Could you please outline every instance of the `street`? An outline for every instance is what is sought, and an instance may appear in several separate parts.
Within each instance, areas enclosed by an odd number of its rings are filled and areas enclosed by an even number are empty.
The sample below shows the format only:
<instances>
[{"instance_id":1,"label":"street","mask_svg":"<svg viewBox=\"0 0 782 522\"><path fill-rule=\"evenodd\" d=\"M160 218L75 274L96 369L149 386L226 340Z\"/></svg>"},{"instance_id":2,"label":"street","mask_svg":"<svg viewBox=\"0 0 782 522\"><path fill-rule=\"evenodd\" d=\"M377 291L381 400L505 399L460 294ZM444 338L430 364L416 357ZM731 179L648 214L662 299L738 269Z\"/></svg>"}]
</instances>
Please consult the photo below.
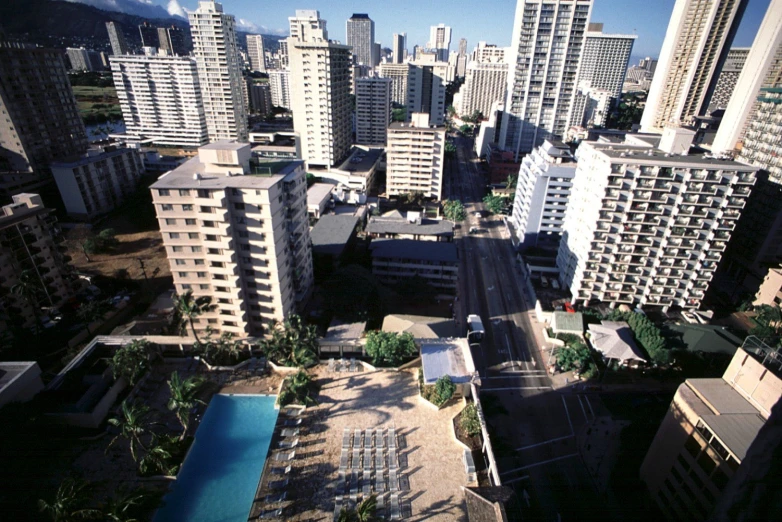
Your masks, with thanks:
<instances>
[{"instance_id":1,"label":"street","mask_svg":"<svg viewBox=\"0 0 782 522\"><path fill-rule=\"evenodd\" d=\"M472 346L474 360L481 377L481 396L503 484L514 488L522 505L525 520L555 521L613 519L606 499L598 492L577 448L578 435L599 418L607 414L597 395L578 393L568 388L562 391L555 390L546 371L548 352L541 353L543 325L538 323L519 282L522 276L508 232L501 217L489 214L482 203L485 181L478 171L471 140L461 137L455 139L458 154L448 162L444 199L460 199L467 209L467 218L456 231L455 239L460 257L459 297L455 305L456 319L465 332L467 314L480 314L487 334L482 342ZM468 233L472 226L482 230L474 235ZM481 210L483 217L475 216Z\"/></svg>"}]
</instances>

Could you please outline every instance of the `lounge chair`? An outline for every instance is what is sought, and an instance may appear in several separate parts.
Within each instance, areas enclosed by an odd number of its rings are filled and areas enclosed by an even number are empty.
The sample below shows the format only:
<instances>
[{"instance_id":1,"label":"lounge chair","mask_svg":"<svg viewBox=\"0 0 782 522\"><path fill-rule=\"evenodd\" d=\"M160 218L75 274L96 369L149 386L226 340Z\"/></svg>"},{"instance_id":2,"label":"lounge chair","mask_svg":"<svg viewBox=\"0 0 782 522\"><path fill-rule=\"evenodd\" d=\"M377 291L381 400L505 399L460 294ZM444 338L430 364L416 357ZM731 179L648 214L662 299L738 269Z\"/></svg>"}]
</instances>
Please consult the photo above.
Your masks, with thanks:
<instances>
[{"instance_id":1,"label":"lounge chair","mask_svg":"<svg viewBox=\"0 0 782 522\"><path fill-rule=\"evenodd\" d=\"M343 430L342 449L346 449L350 448L351 442L351 436L350 429L348 428L344 428Z\"/></svg>"},{"instance_id":2,"label":"lounge chair","mask_svg":"<svg viewBox=\"0 0 782 522\"><path fill-rule=\"evenodd\" d=\"M328 361L328 370L329 372L333 372L335 369L335 362L333 358L330 358Z\"/></svg>"},{"instance_id":3,"label":"lounge chair","mask_svg":"<svg viewBox=\"0 0 782 522\"><path fill-rule=\"evenodd\" d=\"M343 500L342 496L338 496L335 501L335 506L333 514L333 521L336 522L339 518L343 505Z\"/></svg>"},{"instance_id":4,"label":"lounge chair","mask_svg":"<svg viewBox=\"0 0 782 522\"><path fill-rule=\"evenodd\" d=\"M286 500L287 495L287 491L282 492L282 493L274 495L267 495L263 501L267 504L274 504L282 502Z\"/></svg>"},{"instance_id":5,"label":"lounge chair","mask_svg":"<svg viewBox=\"0 0 782 522\"><path fill-rule=\"evenodd\" d=\"M288 451L281 451L276 453L275 456L275 460L278 461L289 461L294 459L295 455L295 450L292 450Z\"/></svg>"},{"instance_id":6,"label":"lounge chair","mask_svg":"<svg viewBox=\"0 0 782 522\"><path fill-rule=\"evenodd\" d=\"M359 448L354 447L353 452L353 454L351 466L352 468L357 469L360 467L361 451Z\"/></svg>"},{"instance_id":7,"label":"lounge chair","mask_svg":"<svg viewBox=\"0 0 782 522\"><path fill-rule=\"evenodd\" d=\"M292 466L288 465L289 466L281 467L273 467L270 469L270 473L274 475L285 475L289 474L292 468Z\"/></svg>"},{"instance_id":8,"label":"lounge chair","mask_svg":"<svg viewBox=\"0 0 782 522\"><path fill-rule=\"evenodd\" d=\"M363 448L364 446L364 441L362 435L362 430L358 429L354 429L354 437L353 444L354 448Z\"/></svg>"},{"instance_id":9,"label":"lounge chair","mask_svg":"<svg viewBox=\"0 0 782 522\"><path fill-rule=\"evenodd\" d=\"M395 428L389 428L388 433L388 448L393 448L395 449L397 447L396 442L396 435Z\"/></svg>"},{"instance_id":10,"label":"lounge chair","mask_svg":"<svg viewBox=\"0 0 782 522\"><path fill-rule=\"evenodd\" d=\"M401 520L401 512L399 498L399 494L390 494L390 513L391 511L390 518L392 520Z\"/></svg>"},{"instance_id":11,"label":"lounge chair","mask_svg":"<svg viewBox=\"0 0 782 522\"><path fill-rule=\"evenodd\" d=\"M353 358L351 358L350 361L350 368L349 370L351 373L356 372L356 360Z\"/></svg>"},{"instance_id":12,"label":"lounge chair","mask_svg":"<svg viewBox=\"0 0 782 522\"><path fill-rule=\"evenodd\" d=\"M335 494L340 498L344 494L346 490L347 480L347 474L343 471L339 471L336 483Z\"/></svg>"},{"instance_id":13,"label":"lounge chair","mask_svg":"<svg viewBox=\"0 0 782 522\"><path fill-rule=\"evenodd\" d=\"M362 492L364 497L369 497L371 494L371 483L370 485L371 472L366 470L363 473L362 480L363 490Z\"/></svg>"},{"instance_id":14,"label":"lounge chair","mask_svg":"<svg viewBox=\"0 0 782 522\"><path fill-rule=\"evenodd\" d=\"M370 448L373 446L374 438L374 429L370 428L365 430L365 444L366 448Z\"/></svg>"},{"instance_id":15,"label":"lounge chair","mask_svg":"<svg viewBox=\"0 0 782 522\"><path fill-rule=\"evenodd\" d=\"M351 474L351 478L350 491L352 497L357 496L359 489L359 487L358 472L354 470Z\"/></svg>"},{"instance_id":16,"label":"lounge chair","mask_svg":"<svg viewBox=\"0 0 782 522\"><path fill-rule=\"evenodd\" d=\"M269 482L268 486L270 490L277 490L285 488L289 483L289 480L286 478L282 480L277 480Z\"/></svg>"},{"instance_id":17,"label":"lounge chair","mask_svg":"<svg viewBox=\"0 0 782 522\"><path fill-rule=\"evenodd\" d=\"M284 449L291 449L295 448L298 444L299 443L299 439L297 438L291 441L280 441L279 444L279 448Z\"/></svg>"},{"instance_id":18,"label":"lounge chair","mask_svg":"<svg viewBox=\"0 0 782 522\"><path fill-rule=\"evenodd\" d=\"M281 436L284 437L296 437L300 434L300 429L298 428L285 428L281 430Z\"/></svg>"},{"instance_id":19,"label":"lounge chair","mask_svg":"<svg viewBox=\"0 0 782 522\"><path fill-rule=\"evenodd\" d=\"M363 468L365 472L368 472L372 470L373 461L372 457L371 450L370 448L366 448L364 453L363 464Z\"/></svg>"},{"instance_id":20,"label":"lounge chair","mask_svg":"<svg viewBox=\"0 0 782 522\"><path fill-rule=\"evenodd\" d=\"M374 431L374 444L376 449L381 450L382 450L383 446L383 442L382 429L378 429Z\"/></svg>"},{"instance_id":21,"label":"lounge chair","mask_svg":"<svg viewBox=\"0 0 782 522\"><path fill-rule=\"evenodd\" d=\"M397 470L399 466L398 461L396 449L389 449L388 454L388 465L389 469L393 470Z\"/></svg>"},{"instance_id":22,"label":"lounge chair","mask_svg":"<svg viewBox=\"0 0 782 522\"><path fill-rule=\"evenodd\" d=\"M349 451L348 449L343 447L341 453L339 470L342 471L346 470L348 466L349 456Z\"/></svg>"},{"instance_id":23,"label":"lounge chair","mask_svg":"<svg viewBox=\"0 0 782 522\"><path fill-rule=\"evenodd\" d=\"M390 470L389 473L389 489L392 493L400 491L399 482L399 478L396 470Z\"/></svg>"},{"instance_id":24,"label":"lounge chair","mask_svg":"<svg viewBox=\"0 0 782 522\"><path fill-rule=\"evenodd\" d=\"M382 470L376 470L375 474L374 485L374 489L376 493L381 494L386 491L386 486L385 482L384 473Z\"/></svg>"},{"instance_id":25,"label":"lounge chair","mask_svg":"<svg viewBox=\"0 0 782 522\"><path fill-rule=\"evenodd\" d=\"M285 419L282 424L282 426L291 427L293 427L300 426L302 422L302 418L297 418L295 419Z\"/></svg>"},{"instance_id":26,"label":"lounge chair","mask_svg":"<svg viewBox=\"0 0 782 522\"><path fill-rule=\"evenodd\" d=\"M380 519L384 518L385 503L384 500L385 494L381 492L382 493L376 493L376 517Z\"/></svg>"},{"instance_id":27,"label":"lounge chair","mask_svg":"<svg viewBox=\"0 0 782 522\"><path fill-rule=\"evenodd\" d=\"M280 509L266 510L261 513L258 518L261 519L270 519L281 518L283 514L283 508L278 508Z\"/></svg>"},{"instance_id":28,"label":"lounge chair","mask_svg":"<svg viewBox=\"0 0 782 522\"><path fill-rule=\"evenodd\" d=\"M346 371L347 366L345 361L342 357L336 362L335 366L335 370L339 373Z\"/></svg>"},{"instance_id":29,"label":"lounge chair","mask_svg":"<svg viewBox=\"0 0 782 522\"><path fill-rule=\"evenodd\" d=\"M380 447L376 452L375 457L375 467L378 472L381 472L385 467L385 460L384 456L383 451Z\"/></svg>"}]
</instances>

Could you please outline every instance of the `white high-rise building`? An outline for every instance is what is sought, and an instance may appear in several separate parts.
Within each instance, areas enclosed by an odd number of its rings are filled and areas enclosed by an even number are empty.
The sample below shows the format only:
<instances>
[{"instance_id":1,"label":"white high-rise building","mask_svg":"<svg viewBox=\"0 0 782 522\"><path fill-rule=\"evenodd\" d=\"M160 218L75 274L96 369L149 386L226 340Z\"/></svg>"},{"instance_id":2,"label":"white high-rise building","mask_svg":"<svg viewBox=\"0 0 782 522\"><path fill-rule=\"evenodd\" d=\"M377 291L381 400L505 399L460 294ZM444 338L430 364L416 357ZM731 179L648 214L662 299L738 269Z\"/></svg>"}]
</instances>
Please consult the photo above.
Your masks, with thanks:
<instances>
[{"instance_id":1,"label":"white high-rise building","mask_svg":"<svg viewBox=\"0 0 782 522\"><path fill-rule=\"evenodd\" d=\"M288 69L289 63L288 44L287 40L279 40L279 53L278 51L279 67Z\"/></svg>"},{"instance_id":2,"label":"white high-rise building","mask_svg":"<svg viewBox=\"0 0 782 522\"><path fill-rule=\"evenodd\" d=\"M449 82L449 70L452 76L454 68L446 63L421 63L411 62L408 77L407 118L409 122L413 113L427 113L429 117L429 123L436 126L443 125L445 116L445 102L446 86Z\"/></svg>"},{"instance_id":3,"label":"white high-rise building","mask_svg":"<svg viewBox=\"0 0 782 522\"><path fill-rule=\"evenodd\" d=\"M208 142L207 123L202 99L196 60L190 57L157 55L153 53L146 55L128 55L111 57L113 79L128 134L140 138L151 138L154 144L164 146L198 147Z\"/></svg>"},{"instance_id":4,"label":"white high-rise building","mask_svg":"<svg viewBox=\"0 0 782 522\"><path fill-rule=\"evenodd\" d=\"M707 107L709 94L717 80L719 71L727 55L735 32L748 0L676 0L641 120L641 127L644 132L659 132L668 124L690 124L694 117L703 114Z\"/></svg>"},{"instance_id":5,"label":"white high-rise building","mask_svg":"<svg viewBox=\"0 0 782 522\"><path fill-rule=\"evenodd\" d=\"M607 92L609 98L620 99L629 61L636 35L605 34L600 31L588 31L586 37L577 84L577 89L570 121L570 126L583 126L590 121L585 115L589 97L595 99L597 90ZM604 126L608 115L608 111L601 111L601 117L591 119L592 126ZM602 28L603 24L589 24Z\"/></svg>"},{"instance_id":6,"label":"white high-rise building","mask_svg":"<svg viewBox=\"0 0 782 522\"><path fill-rule=\"evenodd\" d=\"M393 122L388 130L387 161L387 190L390 195L417 193L439 200L442 195L443 171L446 133L444 127L430 126L428 113L413 113L410 118L410 123Z\"/></svg>"},{"instance_id":7,"label":"white high-rise building","mask_svg":"<svg viewBox=\"0 0 782 522\"><path fill-rule=\"evenodd\" d=\"M500 135L499 143L502 148L513 152L517 161L523 155L553 136L562 137L567 130L576 91L576 83L593 2L588 0L518 0L508 62L510 67L504 115Z\"/></svg>"},{"instance_id":8,"label":"white high-rise building","mask_svg":"<svg viewBox=\"0 0 782 522\"><path fill-rule=\"evenodd\" d=\"M289 17L290 39L302 41L313 36L317 38L320 35L327 35L326 21L320 18L320 13L316 10L296 10L296 16Z\"/></svg>"},{"instance_id":9,"label":"white high-rise building","mask_svg":"<svg viewBox=\"0 0 782 522\"><path fill-rule=\"evenodd\" d=\"M266 67L265 50L262 35L247 35L247 46L250 63L250 67L253 71L262 72L266 72Z\"/></svg>"},{"instance_id":10,"label":"white high-rise building","mask_svg":"<svg viewBox=\"0 0 782 522\"><path fill-rule=\"evenodd\" d=\"M587 303L594 299L613 304L672 306L695 309L699 307L753 186L757 168L737 162L687 154L694 135L693 131L677 128L666 128L662 137L628 136L624 144L583 142L577 152L578 164L565 217L557 262L561 283L572 292L573 302Z\"/></svg>"},{"instance_id":11,"label":"white high-rise building","mask_svg":"<svg viewBox=\"0 0 782 522\"><path fill-rule=\"evenodd\" d=\"M430 27L430 38L426 48L437 51L437 61L447 61L449 57L452 31L451 28L440 23L439 25Z\"/></svg>"},{"instance_id":12,"label":"white high-rise building","mask_svg":"<svg viewBox=\"0 0 782 522\"><path fill-rule=\"evenodd\" d=\"M192 291L195 298L209 296L216 309L195 318L195 329L202 331L210 327L219 332L229 332L240 337L261 335L268 323L286 318L306 302L313 286L313 273L307 214L305 169L302 161L280 162L251 162L251 145L242 143L220 141L201 147L197 155L160 178L150 187L177 294Z\"/></svg>"},{"instance_id":13,"label":"white high-rise building","mask_svg":"<svg viewBox=\"0 0 782 522\"><path fill-rule=\"evenodd\" d=\"M320 25L318 21L300 25L301 39L289 38L291 105L294 122L294 130L299 134L303 158L307 163L308 168L314 167L329 168L344 160L350 151L352 136L351 77L351 47L330 42L325 28L313 29L311 25Z\"/></svg>"},{"instance_id":14,"label":"white high-rise building","mask_svg":"<svg viewBox=\"0 0 782 522\"><path fill-rule=\"evenodd\" d=\"M93 70L88 51L84 48L67 48L66 53L71 65L70 69L76 71L91 71Z\"/></svg>"},{"instance_id":15,"label":"white high-rise building","mask_svg":"<svg viewBox=\"0 0 782 522\"><path fill-rule=\"evenodd\" d=\"M106 23L107 30L108 32L113 55L118 56L128 54L128 47L122 29L115 22L111 21Z\"/></svg>"},{"instance_id":16,"label":"white high-rise building","mask_svg":"<svg viewBox=\"0 0 782 522\"><path fill-rule=\"evenodd\" d=\"M749 46L740 48L733 47L729 51L725 62L719 73L719 77L710 100L709 107L707 113L711 113L715 110L726 108L735 89L738 79L745 64L750 50Z\"/></svg>"},{"instance_id":17,"label":"white high-rise building","mask_svg":"<svg viewBox=\"0 0 782 522\"><path fill-rule=\"evenodd\" d=\"M393 51L392 62L394 64L401 64L404 62L406 46L406 33L394 33L392 39L392 53Z\"/></svg>"},{"instance_id":18,"label":"white high-rise building","mask_svg":"<svg viewBox=\"0 0 782 522\"><path fill-rule=\"evenodd\" d=\"M480 111L482 115L488 116L493 103L504 100L507 86L508 65L504 63L484 63L470 62L466 68L465 81L460 91L461 95L461 102L459 107L455 107L458 113L463 116L470 116L476 111Z\"/></svg>"},{"instance_id":19,"label":"white high-rise building","mask_svg":"<svg viewBox=\"0 0 782 522\"><path fill-rule=\"evenodd\" d=\"M387 78L358 78L356 82L356 144L372 146L386 146L387 130L391 122L391 98L392 80Z\"/></svg>"},{"instance_id":20,"label":"white high-rise building","mask_svg":"<svg viewBox=\"0 0 782 522\"><path fill-rule=\"evenodd\" d=\"M290 71L286 69L280 69L278 70L268 70L270 88L272 105L278 107L291 108L290 89Z\"/></svg>"},{"instance_id":21,"label":"white high-rise building","mask_svg":"<svg viewBox=\"0 0 782 522\"><path fill-rule=\"evenodd\" d=\"M373 56L373 48L375 41L375 25L373 20L371 20L367 14L354 13L346 22L346 44L352 48L353 59L355 63L372 67L376 64Z\"/></svg>"},{"instance_id":22,"label":"white high-rise building","mask_svg":"<svg viewBox=\"0 0 782 522\"><path fill-rule=\"evenodd\" d=\"M498 47L492 44L488 44L484 41L479 41L477 46L472 53L472 62L485 63L507 63L506 56L509 56L509 49L504 47Z\"/></svg>"},{"instance_id":23,"label":"white high-rise building","mask_svg":"<svg viewBox=\"0 0 782 522\"><path fill-rule=\"evenodd\" d=\"M196 59L204 109L210 141L228 140L248 141L247 114L242 92L243 83L240 60L236 40L235 19L233 15L224 14L222 4L211 1L201 0L197 9L189 14L189 19L193 44L193 53Z\"/></svg>"},{"instance_id":24,"label":"white high-rise building","mask_svg":"<svg viewBox=\"0 0 782 522\"><path fill-rule=\"evenodd\" d=\"M403 105L407 105L408 95L408 78L410 73L411 65L407 63L393 64L380 64L379 71L380 78L388 78L392 80L391 93L391 101L396 104Z\"/></svg>"}]
</instances>

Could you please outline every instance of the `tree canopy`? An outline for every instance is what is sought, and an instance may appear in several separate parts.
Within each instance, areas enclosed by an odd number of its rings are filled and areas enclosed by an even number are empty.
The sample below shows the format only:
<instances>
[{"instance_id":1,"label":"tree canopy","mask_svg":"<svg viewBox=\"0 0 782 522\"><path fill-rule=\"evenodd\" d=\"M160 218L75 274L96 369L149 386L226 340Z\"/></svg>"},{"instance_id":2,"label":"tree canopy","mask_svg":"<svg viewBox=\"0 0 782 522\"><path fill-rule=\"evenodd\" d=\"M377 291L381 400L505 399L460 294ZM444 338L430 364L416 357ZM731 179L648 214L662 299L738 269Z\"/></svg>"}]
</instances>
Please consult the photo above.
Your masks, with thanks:
<instances>
[{"instance_id":1,"label":"tree canopy","mask_svg":"<svg viewBox=\"0 0 782 522\"><path fill-rule=\"evenodd\" d=\"M499 214L503 212L506 207L507 199L497 195L491 194L487 194L483 199L486 209L495 214Z\"/></svg>"},{"instance_id":2,"label":"tree canopy","mask_svg":"<svg viewBox=\"0 0 782 522\"><path fill-rule=\"evenodd\" d=\"M288 319L271 324L269 328L270 336L261 343L267 356L277 364L290 367L305 367L316 363L318 359L318 344L316 327L310 325L306 325L299 315L291 315Z\"/></svg>"},{"instance_id":3,"label":"tree canopy","mask_svg":"<svg viewBox=\"0 0 782 522\"><path fill-rule=\"evenodd\" d=\"M133 387L149 368L149 363L150 345L148 341L141 339L134 339L131 343L118 347L109 361L115 380L123 376L127 381Z\"/></svg>"},{"instance_id":4,"label":"tree canopy","mask_svg":"<svg viewBox=\"0 0 782 522\"><path fill-rule=\"evenodd\" d=\"M446 219L455 222L459 222L464 221L467 217L466 209L461 201L457 200L447 200L443 202L443 213Z\"/></svg>"},{"instance_id":5,"label":"tree canopy","mask_svg":"<svg viewBox=\"0 0 782 522\"><path fill-rule=\"evenodd\" d=\"M644 314L633 312L622 312L614 309L608 316L609 320L616 321L626 321L634 334L635 339L647 352L652 362L661 365L670 363L672 360L672 351L666 346L666 342L659 328Z\"/></svg>"},{"instance_id":6,"label":"tree canopy","mask_svg":"<svg viewBox=\"0 0 782 522\"><path fill-rule=\"evenodd\" d=\"M379 367L397 367L411 359L418 354L418 349L415 343L413 335L407 332L399 334L400 333L377 331L372 331L368 333L365 347L367 354L371 357L373 365Z\"/></svg>"}]
</instances>

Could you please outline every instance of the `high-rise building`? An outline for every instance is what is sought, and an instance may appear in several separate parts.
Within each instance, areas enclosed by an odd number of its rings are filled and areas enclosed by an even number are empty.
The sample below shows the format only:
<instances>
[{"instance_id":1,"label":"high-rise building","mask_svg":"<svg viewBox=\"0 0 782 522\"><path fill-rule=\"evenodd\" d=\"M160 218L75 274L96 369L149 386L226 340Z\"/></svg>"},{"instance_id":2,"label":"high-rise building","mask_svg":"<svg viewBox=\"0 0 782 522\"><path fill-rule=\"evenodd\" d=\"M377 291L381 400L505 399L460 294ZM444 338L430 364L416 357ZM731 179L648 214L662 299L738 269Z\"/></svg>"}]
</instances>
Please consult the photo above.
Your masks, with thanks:
<instances>
[{"instance_id":1,"label":"high-rise building","mask_svg":"<svg viewBox=\"0 0 782 522\"><path fill-rule=\"evenodd\" d=\"M211 328L219 332L229 332L241 337L260 335L270 322L283 319L296 312L308 299L313 285L312 259L307 221L306 182L303 162L252 161L250 144L220 141L200 148L197 155L160 178L150 187L177 294L191 291L195 297L208 296L217 307L214 311L200 315L195 324L196 331Z\"/></svg>"},{"instance_id":2,"label":"high-rise building","mask_svg":"<svg viewBox=\"0 0 782 522\"><path fill-rule=\"evenodd\" d=\"M272 105L271 90L269 84L252 83L252 80L248 80L248 92L250 100L250 106L253 113L264 115L270 114L272 111Z\"/></svg>"},{"instance_id":3,"label":"high-rise building","mask_svg":"<svg viewBox=\"0 0 782 522\"><path fill-rule=\"evenodd\" d=\"M116 56L128 54L129 50L122 29L114 22L107 22L106 25L112 50L112 54Z\"/></svg>"},{"instance_id":4,"label":"high-rise building","mask_svg":"<svg viewBox=\"0 0 782 522\"><path fill-rule=\"evenodd\" d=\"M389 64L385 63L380 65L379 74L381 78L388 78L392 80L391 91L391 99L392 103L400 105L406 105L408 98L408 77L410 73L411 66L407 63L395 64Z\"/></svg>"},{"instance_id":5,"label":"high-rise building","mask_svg":"<svg viewBox=\"0 0 782 522\"><path fill-rule=\"evenodd\" d=\"M401 64L404 62L405 46L406 33L394 33L392 39L392 50L393 54L392 61L393 64Z\"/></svg>"},{"instance_id":6,"label":"high-rise building","mask_svg":"<svg viewBox=\"0 0 782 522\"><path fill-rule=\"evenodd\" d=\"M373 46L375 42L375 25L373 20L371 20L367 14L354 13L346 22L346 44L352 48L354 62L363 65L372 66L376 65L373 56Z\"/></svg>"},{"instance_id":7,"label":"high-rise building","mask_svg":"<svg viewBox=\"0 0 782 522\"><path fill-rule=\"evenodd\" d=\"M443 125L445 110L445 95L448 71L448 65L440 63L422 63L410 62L408 81L407 116L408 122L413 113L425 113L429 115L429 124L436 126Z\"/></svg>"},{"instance_id":8,"label":"high-rise building","mask_svg":"<svg viewBox=\"0 0 782 522\"><path fill-rule=\"evenodd\" d=\"M562 137L567 129L576 91L576 83L592 6L592 0L518 0L514 24L511 49L508 58L510 69L504 115L500 136L500 146L506 150L513 151L517 160L547 139L555 136Z\"/></svg>"},{"instance_id":9,"label":"high-rise building","mask_svg":"<svg viewBox=\"0 0 782 522\"><path fill-rule=\"evenodd\" d=\"M479 41L478 46L473 51L471 61L479 63L508 63L506 57L509 57L508 48L502 47L498 47L493 44L488 44L484 41Z\"/></svg>"},{"instance_id":10,"label":"high-rise building","mask_svg":"<svg viewBox=\"0 0 782 522\"><path fill-rule=\"evenodd\" d=\"M70 69L76 71L91 71L94 69L92 61L91 62L89 51L83 47L81 48L66 48L66 54L70 63Z\"/></svg>"},{"instance_id":11,"label":"high-rise building","mask_svg":"<svg viewBox=\"0 0 782 522\"><path fill-rule=\"evenodd\" d=\"M716 519L709 516L733 477L739 475L754 463L749 458L750 449L782 396L782 382L779 369L779 353L764 344L765 354L750 346L750 337L742 348L738 348L722 377L689 379L680 385L640 468L640 477L667 519L691 520L695 522ZM763 505L764 515L757 513L746 520L775 519L766 517L768 506ZM778 435L769 440L759 449L762 454L773 439L779 439ZM746 505L735 506L736 510L744 515ZM718 510L714 513L723 516L734 511ZM767 462L774 457L766 455Z\"/></svg>"},{"instance_id":12,"label":"high-rise building","mask_svg":"<svg viewBox=\"0 0 782 522\"><path fill-rule=\"evenodd\" d=\"M639 67L650 72L653 76L657 68L658 60L654 59L650 57L645 57L639 61Z\"/></svg>"},{"instance_id":13,"label":"high-rise building","mask_svg":"<svg viewBox=\"0 0 782 522\"><path fill-rule=\"evenodd\" d=\"M287 40L279 40L279 49L278 53L279 59L279 67L287 69L289 67L289 63L288 44Z\"/></svg>"},{"instance_id":14,"label":"high-rise building","mask_svg":"<svg viewBox=\"0 0 782 522\"><path fill-rule=\"evenodd\" d=\"M356 81L356 143L361 145L378 146L385 146L388 126L391 122L391 98L392 80L387 78L361 78Z\"/></svg>"},{"instance_id":15,"label":"high-rise building","mask_svg":"<svg viewBox=\"0 0 782 522\"><path fill-rule=\"evenodd\" d=\"M308 168L315 167L329 168L344 160L349 153L352 139L352 110L350 98L351 86L351 50L349 46L329 42L324 20L320 29L313 28L320 21L303 24L300 39L289 37L291 108L293 113L294 129L301 137L302 157L306 162Z\"/></svg>"},{"instance_id":16,"label":"high-rise building","mask_svg":"<svg viewBox=\"0 0 782 522\"><path fill-rule=\"evenodd\" d=\"M595 98L596 91L607 91L608 103L608 109L610 109L612 99L620 99L627 69L634 42L638 35L606 34L599 30L587 32L577 83L577 91L574 101L569 126L592 126L603 127L607 121L608 111L600 111L600 117L587 118L587 109L589 97ZM601 26L603 24L589 24Z\"/></svg>"},{"instance_id":17,"label":"high-rise building","mask_svg":"<svg viewBox=\"0 0 782 522\"><path fill-rule=\"evenodd\" d=\"M0 41L0 112L4 120L0 127L0 194L10 197L14 194L35 189L52 180L49 168L50 161L82 153L88 148L88 139L68 78L62 52L53 50Z\"/></svg>"},{"instance_id":18,"label":"high-rise building","mask_svg":"<svg viewBox=\"0 0 782 522\"><path fill-rule=\"evenodd\" d=\"M443 171L445 148L445 128L441 126L430 126L428 113L415 113L410 116L410 123L393 122L388 129L387 146L387 190L390 195L396 195L416 193L439 200L442 195Z\"/></svg>"},{"instance_id":19,"label":"high-rise building","mask_svg":"<svg viewBox=\"0 0 782 522\"><path fill-rule=\"evenodd\" d=\"M189 54L185 35L185 31L181 28L176 26L171 26L166 29L168 44L172 54L178 56L186 56Z\"/></svg>"},{"instance_id":20,"label":"high-rise building","mask_svg":"<svg viewBox=\"0 0 782 522\"><path fill-rule=\"evenodd\" d=\"M646 305L695 309L699 307L754 183L757 168L733 161L687 154L695 132L678 128L667 128L661 137L629 136L623 144L583 142L577 151L578 165L563 225L563 234L557 259L561 283L571 291L573 302L586 303L594 299L613 304Z\"/></svg>"},{"instance_id":21,"label":"high-rise building","mask_svg":"<svg viewBox=\"0 0 782 522\"><path fill-rule=\"evenodd\" d=\"M147 55L129 55L112 58L111 63L114 83L128 134L135 137L152 140L154 144L162 146L197 147L207 143L209 138L196 60L186 56L175 56L152 53Z\"/></svg>"},{"instance_id":22,"label":"high-rise building","mask_svg":"<svg viewBox=\"0 0 782 522\"><path fill-rule=\"evenodd\" d=\"M640 126L644 132L659 131L669 124L691 123L694 117L703 114L709 105L709 99L747 4L747 0L676 0L660 54L657 69L650 88Z\"/></svg>"},{"instance_id":23,"label":"high-rise building","mask_svg":"<svg viewBox=\"0 0 782 522\"><path fill-rule=\"evenodd\" d=\"M372 46L372 63L369 67L375 67L380 64L381 60L382 53L382 49L380 43L375 42Z\"/></svg>"},{"instance_id":24,"label":"high-rise building","mask_svg":"<svg viewBox=\"0 0 782 522\"><path fill-rule=\"evenodd\" d=\"M273 106L291 109L290 85L290 74L289 70L283 69L278 70L268 70L269 80L271 95L271 101Z\"/></svg>"},{"instance_id":25,"label":"high-rise building","mask_svg":"<svg viewBox=\"0 0 782 522\"><path fill-rule=\"evenodd\" d=\"M141 37L142 43L142 47L153 47L158 48L160 44L159 35L156 27L146 21L138 26Z\"/></svg>"},{"instance_id":26,"label":"high-rise building","mask_svg":"<svg viewBox=\"0 0 782 522\"><path fill-rule=\"evenodd\" d=\"M521 248L534 247L555 250L559 247L565 213L570 196L576 169L576 162L568 146L560 142L547 140L522 160L519 172L511 220Z\"/></svg>"},{"instance_id":27,"label":"high-rise building","mask_svg":"<svg viewBox=\"0 0 782 522\"><path fill-rule=\"evenodd\" d=\"M0 306L1 315L9 323L21 328L33 328L43 315L41 308L60 306L73 294L67 276L69 270L57 246L59 234L52 211L46 208L38 194L22 193L13 196L13 203L2 207L0 219L0 292L5 296ZM13 291L14 287L21 282L32 291L21 294Z\"/></svg>"},{"instance_id":28,"label":"high-rise building","mask_svg":"<svg viewBox=\"0 0 782 522\"><path fill-rule=\"evenodd\" d=\"M450 47L452 31L451 28L440 23L439 25L430 27L430 38L426 48L437 51L437 61L447 61L450 53Z\"/></svg>"},{"instance_id":29,"label":"high-rise building","mask_svg":"<svg viewBox=\"0 0 782 522\"><path fill-rule=\"evenodd\" d=\"M467 42L466 38L461 38L459 42L459 47L458 54L461 56L466 56L467 52Z\"/></svg>"},{"instance_id":30,"label":"high-rise building","mask_svg":"<svg viewBox=\"0 0 782 522\"><path fill-rule=\"evenodd\" d=\"M320 18L320 13L316 10L296 10L296 15L293 17L289 17L290 34L290 38L297 41L302 41L311 38L317 38L327 34L326 21Z\"/></svg>"},{"instance_id":31,"label":"high-rise building","mask_svg":"<svg viewBox=\"0 0 782 522\"><path fill-rule=\"evenodd\" d=\"M460 91L461 95L461 102L456 109L461 116L471 116L475 111L479 111L483 116L488 116L493 103L504 100L507 86L508 64L502 63L483 63L471 62L466 68L465 81Z\"/></svg>"},{"instance_id":32,"label":"high-rise building","mask_svg":"<svg viewBox=\"0 0 782 522\"><path fill-rule=\"evenodd\" d=\"M158 48L162 55L163 54L174 55L173 50L169 39L168 32L167 28L163 27L157 27L159 45Z\"/></svg>"},{"instance_id":33,"label":"high-rise building","mask_svg":"<svg viewBox=\"0 0 782 522\"><path fill-rule=\"evenodd\" d=\"M253 71L262 72L266 72L265 52L263 38L261 35L247 35L247 46L250 63L250 67Z\"/></svg>"},{"instance_id":34,"label":"high-rise building","mask_svg":"<svg viewBox=\"0 0 782 522\"><path fill-rule=\"evenodd\" d=\"M708 112L726 108L736 86L738 79L749 54L750 48L738 48L734 47L729 50L726 60L719 73L719 77L709 104Z\"/></svg>"},{"instance_id":35,"label":"high-rise building","mask_svg":"<svg viewBox=\"0 0 782 522\"><path fill-rule=\"evenodd\" d=\"M193 52L196 59L209 140L214 141L227 139L231 140L246 141L248 137L246 109L242 95L242 76L236 39L235 20L233 15L224 14L222 4L210 1L201 0L197 10L188 14L193 42Z\"/></svg>"}]
</instances>

